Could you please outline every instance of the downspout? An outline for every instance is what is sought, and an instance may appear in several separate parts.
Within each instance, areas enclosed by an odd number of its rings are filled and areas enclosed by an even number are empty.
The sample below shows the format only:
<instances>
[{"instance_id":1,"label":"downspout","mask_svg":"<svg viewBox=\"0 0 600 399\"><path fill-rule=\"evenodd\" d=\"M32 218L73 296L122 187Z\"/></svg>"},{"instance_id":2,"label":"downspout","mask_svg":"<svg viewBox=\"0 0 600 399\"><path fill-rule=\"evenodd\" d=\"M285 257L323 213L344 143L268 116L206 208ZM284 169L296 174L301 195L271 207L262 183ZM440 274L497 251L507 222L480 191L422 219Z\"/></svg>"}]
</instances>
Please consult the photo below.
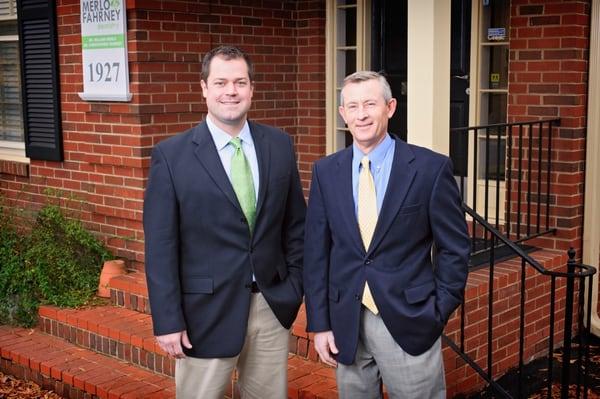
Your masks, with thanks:
<instances>
[{"instance_id":1,"label":"downspout","mask_svg":"<svg viewBox=\"0 0 600 399\"><path fill-rule=\"evenodd\" d=\"M591 7L589 61L587 121L585 179L584 214L583 249L582 259L584 264L593 266L598 270L600 255L600 205L600 155L600 107L600 1L591 1ZM593 277L592 289L591 320L591 333L600 337L600 317L598 313L598 288L600 270ZM585 292L590 289L589 283ZM586 315L588 310L586 300Z\"/></svg>"}]
</instances>

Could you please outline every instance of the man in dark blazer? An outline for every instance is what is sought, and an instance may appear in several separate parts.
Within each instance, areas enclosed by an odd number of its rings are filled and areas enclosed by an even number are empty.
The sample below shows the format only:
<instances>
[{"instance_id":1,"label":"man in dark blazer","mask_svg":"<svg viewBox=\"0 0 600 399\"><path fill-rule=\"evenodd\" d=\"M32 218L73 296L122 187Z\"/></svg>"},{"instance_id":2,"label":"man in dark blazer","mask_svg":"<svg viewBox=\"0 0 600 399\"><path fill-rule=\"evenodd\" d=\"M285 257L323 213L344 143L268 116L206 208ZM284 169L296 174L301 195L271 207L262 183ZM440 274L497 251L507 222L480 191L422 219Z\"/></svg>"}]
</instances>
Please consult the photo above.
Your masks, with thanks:
<instances>
[{"instance_id":1,"label":"man in dark blazer","mask_svg":"<svg viewBox=\"0 0 600 399\"><path fill-rule=\"evenodd\" d=\"M176 359L176 388L178 398L222 398L234 368L238 370L242 398L287 398L287 365L289 330L303 299L302 265L305 205L291 138L279 129L247 121L253 90L253 69L249 57L238 48L222 46L210 51L203 59L201 87L209 110L206 120L194 128L159 143L154 147L144 205L145 264L154 332L161 348Z\"/></svg>"},{"instance_id":2,"label":"man in dark blazer","mask_svg":"<svg viewBox=\"0 0 600 399\"><path fill-rule=\"evenodd\" d=\"M335 367L340 398L381 398L382 380L391 398L445 398L445 386L440 337L445 324L462 299L466 281L469 244L465 220L450 160L444 156L396 139L387 132L388 121L395 111L396 103L386 79L378 73L362 71L351 75L344 80L339 110L353 137L353 145L315 163L313 171L305 231L304 281L308 331L314 332L315 347L322 361Z\"/></svg>"}]
</instances>

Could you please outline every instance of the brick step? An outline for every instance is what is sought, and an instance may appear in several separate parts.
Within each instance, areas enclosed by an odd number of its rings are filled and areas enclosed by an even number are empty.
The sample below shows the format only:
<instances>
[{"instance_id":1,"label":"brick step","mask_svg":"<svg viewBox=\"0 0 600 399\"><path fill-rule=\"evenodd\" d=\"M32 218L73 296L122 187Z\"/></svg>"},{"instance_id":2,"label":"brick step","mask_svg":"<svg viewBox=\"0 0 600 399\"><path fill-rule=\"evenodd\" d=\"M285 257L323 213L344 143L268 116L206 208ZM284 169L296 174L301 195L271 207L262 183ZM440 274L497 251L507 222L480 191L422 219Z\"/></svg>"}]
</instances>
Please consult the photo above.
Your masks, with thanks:
<instances>
[{"instance_id":1,"label":"brick step","mask_svg":"<svg viewBox=\"0 0 600 399\"><path fill-rule=\"evenodd\" d=\"M494 332L494 344L497 348L495 357L494 374L499 377L508 368L515 366L514 355L518 342L514 326L518 325L519 305L520 301L519 297L521 262L515 258L497 263L494 269L494 309L496 314ZM486 335L489 276L489 268L483 268L469 273L465 293L465 306L466 312L465 327L467 350L480 365L484 365ZM443 352L445 361L447 389L449 396L474 390L484 385L482 381L450 348L445 346ZM549 279L527 267L527 287L526 310L527 324L543 320L544 314L538 311L538 307L547 307L549 298ZM306 320L304 307L302 307L292 329L290 337L290 351L310 360L316 360L317 356L313 346L312 334L305 333ZM539 250L529 254L547 269L566 271L567 255L565 251ZM125 294L145 293L145 275L138 272L125 278L118 278L115 282L116 288L124 293L121 303L125 304ZM526 341L533 343L526 345L526 358L533 358L539 355L537 347L542 347L547 337L539 335L544 331L533 330L527 333ZM460 312L456 311L450 319L444 333L456 342L460 341L459 333L461 325ZM556 332L555 342L559 341L560 332ZM564 282L557 282L557 287L559 291Z\"/></svg>"},{"instance_id":2,"label":"brick step","mask_svg":"<svg viewBox=\"0 0 600 399\"><path fill-rule=\"evenodd\" d=\"M148 300L148 295L145 272L132 272L125 275L114 277L109 283L109 287L111 294L111 303L115 306L143 313L150 314L150 306ZM315 361L317 360L317 355L312 342L312 335L306 334L306 317L304 303L300 309L299 313L291 329L290 344L290 352Z\"/></svg>"},{"instance_id":3,"label":"brick step","mask_svg":"<svg viewBox=\"0 0 600 399\"><path fill-rule=\"evenodd\" d=\"M66 398L97 397L103 399L129 399L142 398L146 399L175 398L174 382L172 378L145 370L128 363L102 355L37 330L0 326L0 370L19 378L35 382L44 388L52 390ZM288 361L288 399L330 399L337 398L334 370L319 363L313 362L291 354ZM226 397L240 397L233 380Z\"/></svg>"},{"instance_id":4,"label":"brick step","mask_svg":"<svg viewBox=\"0 0 600 399\"><path fill-rule=\"evenodd\" d=\"M90 350L103 354L145 369L149 372L153 372L166 378L174 375L174 360L166 355L155 342L152 330L150 316L129 309L107 306L79 309L63 309L47 305L40 307L39 314L40 321L39 327L43 332ZM316 361L316 352L312 360L296 355L290 355L288 364L289 398L337 398L334 370Z\"/></svg>"},{"instance_id":5,"label":"brick step","mask_svg":"<svg viewBox=\"0 0 600 399\"><path fill-rule=\"evenodd\" d=\"M111 294L111 303L116 306L122 307L143 313L150 314L150 307L148 299L148 293L145 273L138 271L115 277L110 280L109 287Z\"/></svg>"},{"instance_id":6,"label":"brick step","mask_svg":"<svg viewBox=\"0 0 600 399\"><path fill-rule=\"evenodd\" d=\"M37 383L47 389L51 389L60 395L69 398L97 397L102 399L133 398L175 398L174 382L171 378L146 371L127 363L98 354L36 330L0 326L0 347L1 353L0 368L5 372Z\"/></svg>"},{"instance_id":7,"label":"brick step","mask_svg":"<svg viewBox=\"0 0 600 399\"><path fill-rule=\"evenodd\" d=\"M39 308L39 328L45 333L62 338L69 342L141 367L157 373L169 376L174 376L174 360L166 355L159 347L154 338L150 315L123 308L115 307L110 305L78 309L59 308L45 305Z\"/></svg>"}]
</instances>

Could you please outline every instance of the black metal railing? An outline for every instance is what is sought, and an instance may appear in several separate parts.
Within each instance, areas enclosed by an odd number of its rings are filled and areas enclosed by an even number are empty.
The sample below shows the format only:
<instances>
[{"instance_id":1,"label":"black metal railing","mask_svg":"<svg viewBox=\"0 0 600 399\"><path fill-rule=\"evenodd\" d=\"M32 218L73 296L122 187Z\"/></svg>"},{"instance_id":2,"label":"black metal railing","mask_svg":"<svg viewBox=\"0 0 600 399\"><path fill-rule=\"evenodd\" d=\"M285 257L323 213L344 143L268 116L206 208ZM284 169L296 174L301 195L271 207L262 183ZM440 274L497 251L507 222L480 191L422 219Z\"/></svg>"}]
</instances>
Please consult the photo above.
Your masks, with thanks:
<instances>
[{"instance_id":1,"label":"black metal railing","mask_svg":"<svg viewBox=\"0 0 600 399\"><path fill-rule=\"evenodd\" d=\"M462 199L482 215L484 220L490 224L513 242L520 243L547 234L552 234L557 231L550 223L552 152L552 143L553 129L560 125L560 119L532 121L485 125L450 129L451 135L459 135L459 142L472 144L473 161L469 162L468 151L464 151L465 156L461 159L459 183ZM472 256L489 251L492 243L490 234L473 219L471 227ZM467 181L466 172L470 162L472 170ZM472 192L467 194L467 183Z\"/></svg>"},{"instance_id":2,"label":"black metal railing","mask_svg":"<svg viewBox=\"0 0 600 399\"><path fill-rule=\"evenodd\" d=\"M467 354L476 348L465 348L465 322L466 318L464 301L459 311L461 323L457 343L444 334L444 341L489 384L489 388L500 398L524 397L524 387L525 317L526 279L528 270L533 270L535 275L545 276L550 280L549 303L550 307L548 328L536 328L540 331L548 331L548 356L547 379L548 398L552 398L552 386L554 370L553 358L556 317L556 310L557 296L557 281L565 280L565 297L562 371L560 375L560 398L569 398L569 386L576 385L574 392L579 397L587 398L588 392L589 348L588 338L590 333L591 312L588 311L584 322L584 305L587 301L587 309L591 309L592 290L588 289L588 296L584 298L585 279L591 288L593 274L597 271L593 267L575 263L575 251L570 250L566 271L553 271L545 268L470 207L463 203L463 208L468 215L486 231L491 243L489 253L489 285L487 309L487 360L485 365L479 364ZM495 250L499 245L506 246L520 261L520 290L518 376L518 385L516 392L506 389L494 380L493 367L495 363L493 347L494 331L494 269L498 262L495 255ZM573 326L578 335L579 353L575 359L571 359L572 348ZM576 299L575 288L576 281L578 285L579 293ZM574 317L574 304L577 298L576 314ZM577 316L577 323L573 324L573 318Z\"/></svg>"}]
</instances>

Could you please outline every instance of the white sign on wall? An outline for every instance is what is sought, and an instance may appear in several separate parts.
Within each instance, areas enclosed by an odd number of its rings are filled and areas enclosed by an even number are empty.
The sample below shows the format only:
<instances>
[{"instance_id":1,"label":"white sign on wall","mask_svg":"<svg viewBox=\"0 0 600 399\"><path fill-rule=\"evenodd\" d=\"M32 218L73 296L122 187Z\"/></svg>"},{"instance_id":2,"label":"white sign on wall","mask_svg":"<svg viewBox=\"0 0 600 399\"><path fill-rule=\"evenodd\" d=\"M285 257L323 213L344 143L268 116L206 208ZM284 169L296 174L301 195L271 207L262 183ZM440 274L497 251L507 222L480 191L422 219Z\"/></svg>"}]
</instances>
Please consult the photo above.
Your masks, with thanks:
<instances>
[{"instance_id":1,"label":"white sign on wall","mask_svg":"<svg viewBox=\"0 0 600 399\"><path fill-rule=\"evenodd\" d=\"M99 101L130 101L132 96L129 90L129 83L127 47L126 13L124 0L80 0L81 6L81 24L82 60L84 91L78 95L84 100Z\"/></svg>"}]
</instances>

